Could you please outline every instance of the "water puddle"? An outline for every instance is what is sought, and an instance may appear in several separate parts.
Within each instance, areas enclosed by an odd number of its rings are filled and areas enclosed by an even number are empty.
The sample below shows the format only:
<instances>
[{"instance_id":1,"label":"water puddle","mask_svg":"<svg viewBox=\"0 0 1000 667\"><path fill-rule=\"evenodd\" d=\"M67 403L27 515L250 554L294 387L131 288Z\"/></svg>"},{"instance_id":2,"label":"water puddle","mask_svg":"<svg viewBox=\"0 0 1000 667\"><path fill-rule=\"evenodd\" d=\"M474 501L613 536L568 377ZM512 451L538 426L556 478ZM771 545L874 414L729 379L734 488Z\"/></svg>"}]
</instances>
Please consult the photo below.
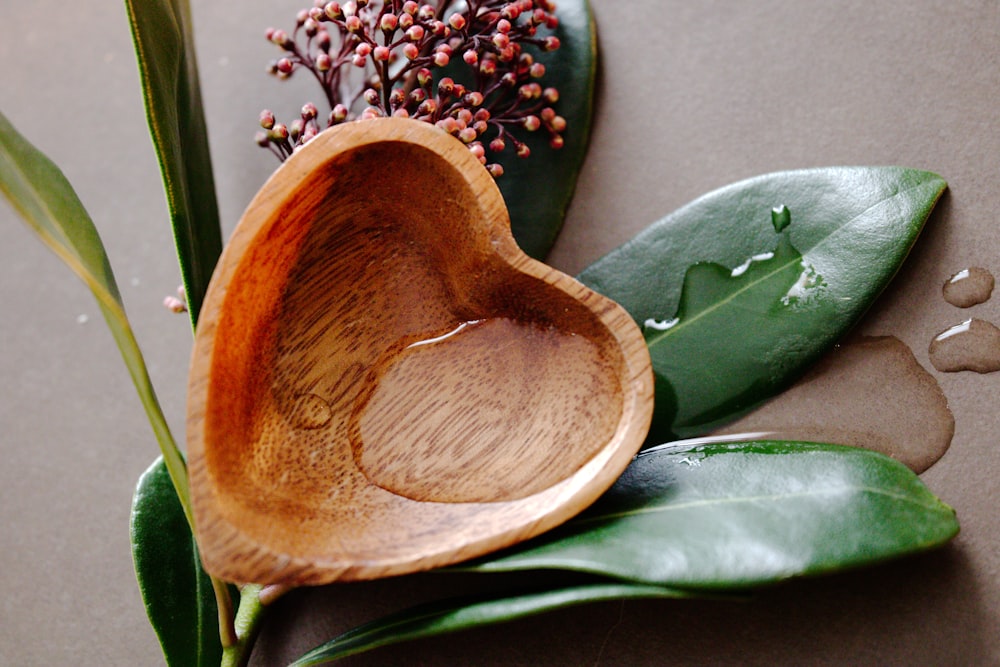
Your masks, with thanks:
<instances>
[{"instance_id":1,"label":"water puddle","mask_svg":"<svg viewBox=\"0 0 1000 667\"><path fill-rule=\"evenodd\" d=\"M929 349L930 360L936 369L942 372L972 371L979 373L991 373L1000 370L1000 329L991 323L973 318L952 327L936 336L930 344Z\"/></svg>"},{"instance_id":2,"label":"water puddle","mask_svg":"<svg viewBox=\"0 0 1000 667\"><path fill-rule=\"evenodd\" d=\"M900 461L918 473L927 469L947 451L954 433L954 419L939 384L916 360L911 350L896 337L863 337L837 347L791 388L753 412L719 430L715 434L735 434L749 432L766 432L769 439L813 441L862 447L886 454Z\"/></svg>"},{"instance_id":3,"label":"water puddle","mask_svg":"<svg viewBox=\"0 0 1000 667\"><path fill-rule=\"evenodd\" d=\"M966 308L986 302L991 296L995 282L994 277L988 270L978 267L970 267L955 274L944 284L942 290L944 299L950 304L962 308Z\"/></svg>"},{"instance_id":4,"label":"water puddle","mask_svg":"<svg viewBox=\"0 0 1000 667\"><path fill-rule=\"evenodd\" d=\"M622 400L620 378L593 340L550 327L500 317L462 323L439 334L402 343L377 364L355 407L350 437L359 469L373 483L392 492L421 502L492 502L524 497L548 488L584 465L614 434ZM558 396L562 400L546 401L544 396Z\"/></svg>"}]
</instances>

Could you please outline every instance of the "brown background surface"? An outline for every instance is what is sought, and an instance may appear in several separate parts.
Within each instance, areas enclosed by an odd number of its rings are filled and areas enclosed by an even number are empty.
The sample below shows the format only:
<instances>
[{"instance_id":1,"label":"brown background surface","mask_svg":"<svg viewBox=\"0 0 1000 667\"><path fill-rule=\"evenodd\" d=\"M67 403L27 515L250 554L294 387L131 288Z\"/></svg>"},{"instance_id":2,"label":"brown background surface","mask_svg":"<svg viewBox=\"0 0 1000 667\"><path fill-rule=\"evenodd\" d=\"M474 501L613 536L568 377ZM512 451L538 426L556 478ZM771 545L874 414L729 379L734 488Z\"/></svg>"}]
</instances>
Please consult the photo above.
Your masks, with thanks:
<instances>
[{"instance_id":1,"label":"brown background surface","mask_svg":"<svg viewBox=\"0 0 1000 667\"><path fill-rule=\"evenodd\" d=\"M1000 323L1000 298L962 312L942 300L941 283L958 270L977 264L1000 275L997 100L1000 95L1000 6L994 1L777 2L594 1L603 56L597 123L576 198L550 263L572 274L658 218L706 191L749 176L776 170L840 164L896 164L936 171L951 185L903 272L860 326L863 333L899 336L928 370L927 345L937 333L971 315ZM134 582L128 543L129 502L135 480L156 454L155 442L92 298L4 206L0 207L0 458L0 591L0 665L155 665L161 660ZM485 665L743 664L748 665L1000 665L1000 559L998 375L934 374L948 397L958 425L950 452L922 477L932 490L957 509L963 533L943 551L863 571L776 587L742 603L674 601L604 603L360 656L344 664ZM156 163L148 137L122 3L0 0L0 108L25 135L63 167L101 231L162 401L176 433L181 433L190 335L185 318L170 315L159 303L179 282ZM192 2L221 209L227 233L276 162L252 143L258 110L268 105L286 119L313 93L305 83L279 84L262 73L273 52L262 36L267 25L288 27L303 1ZM473 589L477 581L430 576L296 592L275 609L254 665L279 665L346 628L413 602Z\"/></svg>"}]
</instances>

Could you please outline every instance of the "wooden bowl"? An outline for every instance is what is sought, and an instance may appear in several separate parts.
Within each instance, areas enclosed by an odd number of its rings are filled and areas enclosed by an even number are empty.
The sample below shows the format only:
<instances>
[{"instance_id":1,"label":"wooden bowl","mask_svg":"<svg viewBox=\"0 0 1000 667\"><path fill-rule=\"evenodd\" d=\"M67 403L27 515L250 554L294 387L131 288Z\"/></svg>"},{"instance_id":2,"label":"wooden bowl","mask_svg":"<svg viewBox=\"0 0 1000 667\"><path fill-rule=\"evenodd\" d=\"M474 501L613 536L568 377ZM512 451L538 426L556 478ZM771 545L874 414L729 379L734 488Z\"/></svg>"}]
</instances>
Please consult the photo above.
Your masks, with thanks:
<instances>
[{"instance_id":1,"label":"wooden bowl","mask_svg":"<svg viewBox=\"0 0 1000 667\"><path fill-rule=\"evenodd\" d=\"M188 419L189 468L197 539L206 570L228 581L303 585L395 575L461 561L534 536L566 520L595 500L623 471L643 441L651 418L653 385L649 357L640 331L623 308L521 252L511 236L505 204L490 175L460 141L428 124L399 118L348 123L324 132L289 159L264 186L247 209L217 267L200 316L190 373Z\"/></svg>"}]
</instances>

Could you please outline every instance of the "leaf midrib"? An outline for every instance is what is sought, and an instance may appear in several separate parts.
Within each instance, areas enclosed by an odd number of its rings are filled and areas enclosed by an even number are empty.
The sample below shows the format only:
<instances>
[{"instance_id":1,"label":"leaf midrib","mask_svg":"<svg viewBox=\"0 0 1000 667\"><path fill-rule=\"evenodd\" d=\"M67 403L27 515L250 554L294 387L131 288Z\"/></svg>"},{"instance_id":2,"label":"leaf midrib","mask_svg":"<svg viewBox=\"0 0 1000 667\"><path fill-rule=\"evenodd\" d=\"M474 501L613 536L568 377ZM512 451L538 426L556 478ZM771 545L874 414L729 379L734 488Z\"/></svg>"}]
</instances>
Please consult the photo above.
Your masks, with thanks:
<instances>
[{"instance_id":1,"label":"leaf midrib","mask_svg":"<svg viewBox=\"0 0 1000 667\"><path fill-rule=\"evenodd\" d=\"M748 496L700 499L666 505L659 505L597 516L577 519L572 525L590 524L649 514L663 513L715 505L773 502L802 498L835 495L845 495L853 493L864 493L883 496L931 510L939 509L938 505L924 503L906 494L892 492L867 485L847 486L833 487L817 490Z\"/></svg>"}]
</instances>

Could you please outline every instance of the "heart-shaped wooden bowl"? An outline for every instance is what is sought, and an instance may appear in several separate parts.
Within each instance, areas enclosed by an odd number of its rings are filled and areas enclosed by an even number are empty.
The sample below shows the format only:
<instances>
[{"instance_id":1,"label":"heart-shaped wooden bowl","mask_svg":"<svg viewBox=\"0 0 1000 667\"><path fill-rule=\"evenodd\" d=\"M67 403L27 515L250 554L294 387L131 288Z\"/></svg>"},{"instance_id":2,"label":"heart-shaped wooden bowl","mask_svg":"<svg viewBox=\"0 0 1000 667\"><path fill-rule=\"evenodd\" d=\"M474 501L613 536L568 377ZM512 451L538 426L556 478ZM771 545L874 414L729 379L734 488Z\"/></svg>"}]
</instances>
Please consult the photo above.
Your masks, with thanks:
<instances>
[{"instance_id":1,"label":"heart-shaped wooden bowl","mask_svg":"<svg viewBox=\"0 0 1000 667\"><path fill-rule=\"evenodd\" d=\"M324 132L289 159L262 188L240 222L216 269L199 320L190 376L188 416L189 469L197 539L206 570L228 581L302 585L402 574L467 559L539 534L580 512L616 480L641 445L651 419L653 382L648 354L640 331L623 308L521 252L511 236L505 204L492 178L462 143L431 125L401 118L348 123Z\"/></svg>"}]
</instances>

